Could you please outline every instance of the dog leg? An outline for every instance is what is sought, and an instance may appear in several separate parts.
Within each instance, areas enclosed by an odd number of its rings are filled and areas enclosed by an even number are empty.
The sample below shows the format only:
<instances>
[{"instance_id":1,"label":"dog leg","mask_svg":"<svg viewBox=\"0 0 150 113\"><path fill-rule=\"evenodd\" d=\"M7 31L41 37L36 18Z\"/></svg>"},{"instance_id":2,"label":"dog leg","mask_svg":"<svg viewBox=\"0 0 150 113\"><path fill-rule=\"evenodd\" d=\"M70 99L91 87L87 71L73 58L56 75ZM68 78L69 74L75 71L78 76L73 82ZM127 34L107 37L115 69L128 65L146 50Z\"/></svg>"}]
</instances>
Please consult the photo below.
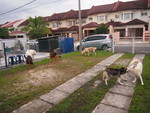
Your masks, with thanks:
<instances>
[{"instance_id":1,"label":"dog leg","mask_svg":"<svg viewBox=\"0 0 150 113\"><path fill-rule=\"evenodd\" d=\"M103 71L103 75L102 78L105 82L106 85L108 85L107 80L108 82L109 78L108 75L106 71Z\"/></svg>"},{"instance_id":2,"label":"dog leg","mask_svg":"<svg viewBox=\"0 0 150 113\"><path fill-rule=\"evenodd\" d=\"M121 78L119 76L118 80L119 84L123 85L122 84L124 83L121 82Z\"/></svg>"},{"instance_id":3,"label":"dog leg","mask_svg":"<svg viewBox=\"0 0 150 113\"><path fill-rule=\"evenodd\" d=\"M127 79L126 79L121 76L121 79L125 81L127 81Z\"/></svg>"},{"instance_id":4,"label":"dog leg","mask_svg":"<svg viewBox=\"0 0 150 113\"><path fill-rule=\"evenodd\" d=\"M138 74L139 77L141 81L141 85L144 85L143 80L141 74Z\"/></svg>"},{"instance_id":5,"label":"dog leg","mask_svg":"<svg viewBox=\"0 0 150 113\"><path fill-rule=\"evenodd\" d=\"M131 82L135 83L136 81L136 76L134 74L134 80Z\"/></svg>"},{"instance_id":6,"label":"dog leg","mask_svg":"<svg viewBox=\"0 0 150 113\"><path fill-rule=\"evenodd\" d=\"M96 52L94 51L95 56L96 56Z\"/></svg>"},{"instance_id":7,"label":"dog leg","mask_svg":"<svg viewBox=\"0 0 150 113\"><path fill-rule=\"evenodd\" d=\"M106 78L105 80L105 84L108 85L107 80Z\"/></svg>"},{"instance_id":8,"label":"dog leg","mask_svg":"<svg viewBox=\"0 0 150 113\"><path fill-rule=\"evenodd\" d=\"M90 54L90 52L88 52L88 57Z\"/></svg>"}]
</instances>

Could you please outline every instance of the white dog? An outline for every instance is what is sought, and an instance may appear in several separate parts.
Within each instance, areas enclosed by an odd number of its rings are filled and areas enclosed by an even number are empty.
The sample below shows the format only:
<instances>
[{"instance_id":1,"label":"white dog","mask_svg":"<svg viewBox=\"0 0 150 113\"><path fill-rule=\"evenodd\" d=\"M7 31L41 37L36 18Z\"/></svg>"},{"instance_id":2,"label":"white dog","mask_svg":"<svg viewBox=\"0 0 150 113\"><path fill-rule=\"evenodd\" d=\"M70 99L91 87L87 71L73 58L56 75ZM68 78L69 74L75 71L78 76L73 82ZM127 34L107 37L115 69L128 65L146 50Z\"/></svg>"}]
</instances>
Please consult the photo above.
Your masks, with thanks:
<instances>
[{"instance_id":1,"label":"white dog","mask_svg":"<svg viewBox=\"0 0 150 113\"><path fill-rule=\"evenodd\" d=\"M27 50L25 54L26 57L29 56L33 57L31 58L34 59L34 55L36 55L36 51L34 50Z\"/></svg>"},{"instance_id":2,"label":"white dog","mask_svg":"<svg viewBox=\"0 0 150 113\"><path fill-rule=\"evenodd\" d=\"M127 71L131 71L132 72L134 76L134 80L131 82L136 82L136 77L139 77L141 81L141 85L144 85L142 77L141 73L142 75L143 66L142 62L137 59L133 59L135 60L132 60L127 69Z\"/></svg>"}]
</instances>

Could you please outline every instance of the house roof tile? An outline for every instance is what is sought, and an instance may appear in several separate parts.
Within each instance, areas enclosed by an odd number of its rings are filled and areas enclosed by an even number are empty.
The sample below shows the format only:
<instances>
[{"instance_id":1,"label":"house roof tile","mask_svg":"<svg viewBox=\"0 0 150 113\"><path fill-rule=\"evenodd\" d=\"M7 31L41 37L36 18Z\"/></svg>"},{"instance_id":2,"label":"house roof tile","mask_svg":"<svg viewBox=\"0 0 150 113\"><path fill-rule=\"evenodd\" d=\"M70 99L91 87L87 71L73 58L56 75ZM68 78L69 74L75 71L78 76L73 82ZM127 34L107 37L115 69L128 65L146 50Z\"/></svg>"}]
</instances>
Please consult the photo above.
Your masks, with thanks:
<instances>
[{"instance_id":1,"label":"house roof tile","mask_svg":"<svg viewBox=\"0 0 150 113\"><path fill-rule=\"evenodd\" d=\"M17 26L24 26L28 24L29 22L29 20L27 19L20 24Z\"/></svg>"},{"instance_id":2,"label":"house roof tile","mask_svg":"<svg viewBox=\"0 0 150 113\"><path fill-rule=\"evenodd\" d=\"M109 4L105 5L94 6L89 10L88 14L90 15L100 13L107 12L111 12L115 5L116 4Z\"/></svg>"},{"instance_id":3,"label":"house roof tile","mask_svg":"<svg viewBox=\"0 0 150 113\"><path fill-rule=\"evenodd\" d=\"M81 27L84 28L88 28L95 27L99 27L97 26L101 25L95 22L92 22L87 24Z\"/></svg>"},{"instance_id":4,"label":"house roof tile","mask_svg":"<svg viewBox=\"0 0 150 113\"><path fill-rule=\"evenodd\" d=\"M78 19L78 11L72 10L71 10L67 12L59 13L55 14L55 13L51 16L47 17L47 21L56 21L68 19ZM82 18L86 18L88 16L87 13L89 10L90 9L85 9L87 10L82 10L81 12Z\"/></svg>"},{"instance_id":5,"label":"house roof tile","mask_svg":"<svg viewBox=\"0 0 150 113\"><path fill-rule=\"evenodd\" d=\"M139 0L135 1L123 2L120 1L110 4L95 6L94 6L89 10L88 14L90 15L94 14L103 13L117 11L127 10L140 9L149 9L150 7L148 7L148 0Z\"/></svg>"},{"instance_id":6,"label":"house roof tile","mask_svg":"<svg viewBox=\"0 0 150 113\"><path fill-rule=\"evenodd\" d=\"M114 26L121 26L125 24L121 22L117 22L111 21L112 22L107 22L106 24L107 26L111 25Z\"/></svg>"},{"instance_id":7,"label":"house roof tile","mask_svg":"<svg viewBox=\"0 0 150 113\"><path fill-rule=\"evenodd\" d=\"M68 29L65 27L63 28L53 29L52 32L64 32Z\"/></svg>"},{"instance_id":8,"label":"house roof tile","mask_svg":"<svg viewBox=\"0 0 150 113\"><path fill-rule=\"evenodd\" d=\"M125 25L142 25L140 24L148 25L148 23L138 19L133 19L135 20L132 20L124 24Z\"/></svg>"},{"instance_id":9,"label":"house roof tile","mask_svg":"<svg viewBox=\"0 0 150 113\"><path fill-rule=\"evenodd\" d=\"M16 20L12 22L10 22L0 27L6 27L7 28L12 26L17 23L21 21L22 19L18 20Z\"/></svg>"},{"instance_id":10,"label":"house roof tile","mask_svg":"<svg viewBox=\"0 0 150 113\"><path fill-rule=\"evenodd\" d=\"M78 31L78 29L79 31L78 26L72 26L68 28L67 31Z\"/></svg>"},{"instance_id":11,"label":"house roof tile","mask_svg":"<svg viewBox=\"0 0 150 113\"><path fill-rule=\"evenodd\" d=\"M124 2L120 2L119 7L118 5L117 11L127 10L138 9L148 9L148 5L146 4L148 4L148 0L137 0L139 1L134 1Z\"/></svg>"}]
</instances>

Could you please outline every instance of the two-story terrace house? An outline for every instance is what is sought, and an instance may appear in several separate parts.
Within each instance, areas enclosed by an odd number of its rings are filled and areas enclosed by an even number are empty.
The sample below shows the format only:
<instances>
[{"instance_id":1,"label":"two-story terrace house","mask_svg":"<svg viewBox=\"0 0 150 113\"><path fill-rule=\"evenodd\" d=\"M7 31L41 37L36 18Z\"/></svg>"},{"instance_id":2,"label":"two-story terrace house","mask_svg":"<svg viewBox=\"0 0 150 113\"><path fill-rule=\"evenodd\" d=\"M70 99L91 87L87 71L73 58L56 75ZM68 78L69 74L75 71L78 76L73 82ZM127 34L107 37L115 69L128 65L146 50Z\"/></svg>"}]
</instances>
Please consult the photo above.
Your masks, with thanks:
<instances>
[{"instance_id":1,"label":"two-story terrace house","mask_svg":"<svg viewBox=\"0 0 150 113\"><path fill-rule=\"evenodd\" d=\"M87 36L93 34L94 34L94 30L102 23L104 23L109 26L110 25L114 26L113 27L115 32L120 32L120 37L127 37L125 36L132 37L139 37L139 38L143 36L143 31L148 30L150 21L150 0L139 0L126 2L122 2L118 0L117 2L110 4L95 6L89 9L83 10L81 12L82 20L82 24L83 36ZM49 22L49 26L48 26L53 32L53 34L58 35L65 35L69 37L74 37L76 41L77 39L78 41L78 11L73 10L69 10L71 11L60 13L54 13L52 16L44 17L46 19L44 20Z\"/></svg>"},{"instance_id":2,"label":"two-story terrace house","mask_svg":"<svg viewBox=\"0 0 150 113\"><path fill-rule=\"evenodd\" d=\"M64 35L68 37L74 37L75 40L78 40L78 23L79 25L78 16L78 11L72 10L70 10L70 11L62 13L57 13L59 14L54 13L54 14L48 17L46 17L46 21L50 22L49 23L49 28L51 28L54 34L57 35ZM87 12L90 10L83 10L81 11L82 19L82 25L85 25L86 24L87 16Z\"/></svg>"},{"instance_id":3,"label":"two-story terrace house","mask_svg":"<svg viewBox=\"0 0 150 113\"><path fill-rule=\"evenodd\" d=\"M18 20L16 20L11 22L7 22L7 23L1 26L2 27L9 29L9 34L11 38L21 38L26 37L26 33L21 31L18 26L19 25L23 22L25 21L22 19Z\"/></svg>"},{"instance_id":4,"label":"two-story terrace house","mask_svg":"<svg viewBox=\"0 0 150 113\"><path fill-rule=\"evenodd\" d=\"M148 30L148 23L150 20L150 0L139 0L137 1L123 2L119 1L115 3L111 4L96 6L94 6L89 10L88 15L87 21L90 21L98 23L96 24L104 23L108 25L112 25L114 27L114 31L119 31L121 37L129 36L130 37L142 37L143 35L143 31ZM93 29L90 30L90 29L85 28L84 31L85 35L88 35L89 32L92 32Z\"/></svg>"}]
</instances>

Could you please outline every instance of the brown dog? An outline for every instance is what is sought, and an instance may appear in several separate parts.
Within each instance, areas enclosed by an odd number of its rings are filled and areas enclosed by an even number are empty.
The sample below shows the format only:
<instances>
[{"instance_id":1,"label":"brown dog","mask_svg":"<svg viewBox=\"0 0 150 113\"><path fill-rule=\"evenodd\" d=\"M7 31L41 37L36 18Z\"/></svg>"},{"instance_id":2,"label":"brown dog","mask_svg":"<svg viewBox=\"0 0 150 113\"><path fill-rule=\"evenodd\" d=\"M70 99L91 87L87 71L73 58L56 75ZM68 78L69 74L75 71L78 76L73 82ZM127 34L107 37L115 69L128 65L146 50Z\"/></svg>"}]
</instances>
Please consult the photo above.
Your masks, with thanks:
<instances>
[{"instance_id":1,"label":"brown dog","mask_svg":"<svg viewBox=\"0 0 150 113\"><path fill-rule=\"evenodd\" d=\"M89 48L85 48L82 52L82 55L86 55L86 53L89 57L91 51L92 52L96 55L96 51L95 53L96 47L87 47Z\"/></svg>"},{"instance_id":2,"label":"brown dog","mask_svg":"<svg viewBox=\"0 0 150 113\"><path fill-rule=\"evenodd\" d=\"M52 61L57 59L61 57L62 56L57 55L57 53L55 52L50 52L49 57L50 55L50 58Z\"/></svg>"},{"instance_id":3,"label":"brown dog","mask_svg":"<svg viewBox=\"0 0 150 113\"><path fill-rule=\"evenodd\" d=\"M26 60L26 66L28 67L34 64L31 56L26 56L28 57L24 56Z\"/></svg>"}]
</instances>

